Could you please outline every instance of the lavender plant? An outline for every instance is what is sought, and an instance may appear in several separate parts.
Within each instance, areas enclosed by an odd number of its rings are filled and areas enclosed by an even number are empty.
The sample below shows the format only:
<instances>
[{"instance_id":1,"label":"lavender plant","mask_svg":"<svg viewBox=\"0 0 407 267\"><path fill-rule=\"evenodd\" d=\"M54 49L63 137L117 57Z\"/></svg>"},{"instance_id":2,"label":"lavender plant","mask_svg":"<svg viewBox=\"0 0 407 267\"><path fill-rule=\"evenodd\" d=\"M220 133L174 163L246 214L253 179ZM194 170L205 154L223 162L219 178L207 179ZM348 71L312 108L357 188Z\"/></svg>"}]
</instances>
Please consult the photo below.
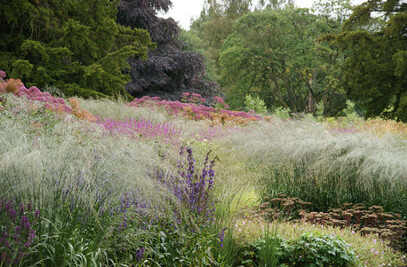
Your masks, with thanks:
<instances>
[{"instance_id":1,"label":"lavender plant","mask_svg":"<svg viewBox=\"0 0 407 267\"><path fill-rule=\"evenodd\" d=\"M39 210L34 210L31 203L26 204L22 203L18 205L11 201L7 201L0 198L0 266L4 265L7 266L16 266L21 265L25 257L29 252L34 243L36 231L34 229L35 224L38 224L39 214Z\"/></svg>"},{"instance_id":2,"label":"lavender plant","mask_svg":"<svg viewBox=\"0 0 407 267\"><path fill-rule=\"evenodd\" d=\"M113 253L123 261L128 262L134 261L148 265L153 263L168 266L176 266L183 264L190 266L199 266L213 264L212 243L218 236L212 233L211 227L214 220L214 204L212 192L215 174L214 169L215 159L209 160L210 153L207 153L202 170L198 170L191 148L182 148L179 153L181 158L178 162L176 173L165 172L158 167L150 176L171 193L165 198L166 206L173 206L172 215L164 211L163 207L153 207L147 199L140 198L140 192L135 191L126 193L121 199L120 205L109 213L118 218L115 229L111 234L110 242L114 242L110 246Z\"/></svg>"},{"instance_id":3,"label":"lavender plant","mask_svg":"<svg viewBox=\"0 0 407 267\"><path fill-rule=\"evenodd\" d=\"M192 149L182 147L179 153L182 159L178 162L178 171L177 175L167 173L166 175L162 170L157 170L154 175L165 187L171 191L182 204L183 206L196 215L199 221L209 224L213 221L215 209L214 201L211 192L213 188L213 184L215 175L214 169L215 163L215 159L210 161L209 158L210 152L207 153L203 167L201 171L196 169L196 162L194 158Z\"/></svg>"}]
</instances>

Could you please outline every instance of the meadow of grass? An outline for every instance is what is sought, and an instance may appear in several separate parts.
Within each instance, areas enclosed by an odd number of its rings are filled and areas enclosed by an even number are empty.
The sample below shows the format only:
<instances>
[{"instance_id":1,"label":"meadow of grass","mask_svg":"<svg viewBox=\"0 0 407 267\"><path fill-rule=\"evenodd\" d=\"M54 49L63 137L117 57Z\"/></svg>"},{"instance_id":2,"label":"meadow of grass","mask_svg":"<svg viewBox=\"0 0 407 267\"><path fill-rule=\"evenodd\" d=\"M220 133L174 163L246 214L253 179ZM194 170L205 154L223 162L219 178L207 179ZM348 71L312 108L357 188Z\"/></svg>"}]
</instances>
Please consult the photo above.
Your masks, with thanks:
<instances>
[{"instance_id":1,"label":"meadow of grass","mask_svg":"<svg viewBox=\"0 0 407 267\"><path fill-rule=\"evenodd\" d=\"M277 121L272 124L264 122L257 123L249 133L231 135L226 139L220 140L221 144L241 153L241 157L247 160L256 162L263 170L263 177L259 182L262 196L275 196L279 193L284 193L292 197L297 197L302 200L312 202L317 210L326 210L330 207L338 207L344 202L359 203L364 203L368 205L381 205L388 211L402 214L403 218L407 216L407 166L405 160L407 156L407 141L405 137L394 134L377 135L368 131L340 132L327 128L325 124L312 120L295 120Z\"/></svg>"},{"instance_id":2,"label":"meadow of grass","mask_svg":"<svg viewBox=\"0 0 407 267\"><path fill-rule=\"evenodd\" d=\"M33 88L26 89L19 81L5 82L0 80L0 262L0 266L271 266L284 264L291 266L303 266L313 262L320 266L367 266L402 265L405 259L402 251L394 251L385 240L373 235L364 235L348 227L336 228L289 221L273 221L259 214L254 221L248 218L247 209L254 209L279 193L311 202L314 210L326 212L347 202L383 206L384 211L391 214L400 213L402 220L407 218L406 140L399 124L375 122L373 131L371 122L349 122L337 127L337 121L312 119L284 120L245 113L227 111L225 106L208 108L199 104L205 100L194 96L191 103L154 100L147 103L137 100L128 105L122 100L92 100L55 98ZM378 130L390 126L392 131Z\"/></svg>"}]
</instances>

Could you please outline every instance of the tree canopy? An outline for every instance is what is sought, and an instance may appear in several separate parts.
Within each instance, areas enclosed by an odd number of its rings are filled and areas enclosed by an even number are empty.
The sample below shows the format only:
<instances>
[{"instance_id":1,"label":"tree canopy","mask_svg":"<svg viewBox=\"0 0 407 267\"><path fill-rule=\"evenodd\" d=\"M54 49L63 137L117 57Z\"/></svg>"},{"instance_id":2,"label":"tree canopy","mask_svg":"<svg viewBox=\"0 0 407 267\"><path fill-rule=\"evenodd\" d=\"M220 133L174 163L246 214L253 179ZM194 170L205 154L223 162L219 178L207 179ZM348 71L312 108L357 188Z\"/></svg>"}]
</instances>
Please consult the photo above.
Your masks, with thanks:
<instances>
[{"instance_id":1,"label":"tree canopy","mask_svg":"<svg viewBox=\"0 0 407 267\"><path fill-rule=\"evenodd\" d=\"M223 74L223 84L228 91L227 96L232 105L236 107L241 106L246 94L254 93L260 95L269 107L285 106L295 112L314 112L316 103L323 101L325 106L332 105L339 92L337 79L331 71L330 64L325 57L329 52L329 47L324 47L317 41L317 37L333 30L330 24L314 15L308 9L288 8L283 10L270 10L253 12L242 17L235 26L234 32L230 35L223 45L220 56ZM337 56L331 56L330 63L335 63Z\"/></svg>"},{"instance_id":2,"label":"tree canopy","mask_svg":"<svg viewBox=\"0 0 407 267\"><path fill-rule=\"evenodd\" d=\"M341 33L329 36L333 44L337 45L346 56L342 71L344 79L343 84L349 98L357 102L364 111L367 117L382 115L392 118L396 118L406 121L407 117L407 15L407 2L395 0L389 1L371 0L360 5L355 9L352 15L345 23Z\"/></svg>"},{"instance_id":3,"label":"tree canopy","mask_svg":"<svg viewBox=\"0 0 407 267\"><path fill-rule=\"evenodd\" d=\"M206 96L218 87L216 84L205 79L205 66L204 59L202 55L192 51L183 50L183 42L179 40L180 29L176 23L172 18L166 19L157 16L157 12L167 12L171 5L171 1L167 0L122 0L119 5L118 21L121 25L148 30L153 41L156 45L156 48L148 52L148 60L144 60L138 56L130 59L132 81L126 87L127 91L134 96L149 95L158 95L163 97L172 99L181 98L181 91L193 91Z\"/></svg>"},{"instance_id":4,"label":"tree canopy","mask_svg":"<svg viewBox=\"0 0 407 267\"><path fill-rule=\"evenodd\" d=\"M28 85L44 86L49 85L58 87L67 95L78 95L88 97L111 95L115 96L126 94L124 87L130 80L130 76L124 72L130 68L126 60L130 57L135 56L146 59L148 49L154 47L147 31L133 28L116 23L119 0L68 0L56 1L52 0L38 1L22 0L20 1L6 1L0 5L0 31L2 35L0 39L0 66L15 78L23 78Z\"/></svg>"}]
</instances>

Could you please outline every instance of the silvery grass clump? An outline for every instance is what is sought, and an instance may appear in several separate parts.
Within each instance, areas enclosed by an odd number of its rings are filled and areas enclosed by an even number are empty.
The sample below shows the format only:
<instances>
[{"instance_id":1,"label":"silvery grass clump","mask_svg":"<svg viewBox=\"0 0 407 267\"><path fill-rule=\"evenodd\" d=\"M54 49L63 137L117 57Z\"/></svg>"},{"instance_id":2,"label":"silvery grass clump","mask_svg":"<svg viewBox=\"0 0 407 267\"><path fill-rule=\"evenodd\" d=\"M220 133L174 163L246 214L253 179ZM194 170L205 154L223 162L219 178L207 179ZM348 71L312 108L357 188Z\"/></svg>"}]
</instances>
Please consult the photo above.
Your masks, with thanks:
<instances>
[{"instance_id":1,"label":"silvery grass clump","mask_svg":"<svg viewBox=\"0 0 407 267\"><path fill-rule=\"evenodd\" d=\"M264 169L264 178L260 182L262 193L269 196L280 192L285 193L292 197L297 197L305 201L312 201L315 209L326 209L331 206L335 207L345 202L357 203L362 202L371 205L383 205L385 210L401 213L407 217L407 151L407 141L390 134L380 137L366 132L332 133L322 125L312 120L292 120L288 121L276 121L272 124L266 123L258 123L251 133L235 134L223 140L222 144L242 154L242 160L249 160L255 162Z\"/></svg>"},{"instance_id":2,"label":"silvery grass clump","mask_svg":"<svg viewBox=\"0 0 407 267\"><path fill-rule=\"evenodd\" d=\"M156 123L163 123L168 120L168 116L164 110L158 109L154 110L154 112L149 108L143 107L139 107L135 108L130 106L127 106L125 100L112 101L107 99L93 100L88 100L80 99L80 103L82 108L103 119L108 118L119 120L136 119L138 120L142 118L148 120L153 121Z\"/></svg>"},{"instance_id":3,"label":"silvery grass clump","mask_svg":"<svg viewBox=\"0 0 407 267\"><path fill-rule=\"evenodd\" d=\"M82 108L90 112L102 120L120 120L124 121L133 120L139 121L144 120L156 124L168 124L170 122L173 127L178 129L182 129L182 135L179 141L184 141L187 139L198 139L202 137L200 133L207 130L209 126L209 121L192 121L181 116L169 115L167 111L163 108L157 107L153 108L149 107L135 107L126 105L126 101L112 101L104 99L100 100L85 100L81 99L80 102Z\"/></svg>"},{"instance_id":4,"label":"silvery grass clump","mask_svg":"<svg viewBox=\"0 0 407 267\"><path fill-rule=\"evenodd\" d=\"M19 99L9 95L4 103L5 110L0 113L0 192L0 198L10 200L16 203L31 203L34 208L41 210L42 223L37 232L36 260L59 267L67 263L65 257L75 255L75 249L86 247L85 257L94 257L102 242L107 228L116 226L122 218L119 207L124 196L132 193L138 197L137 201L145 203L150 209L145 212L155 211L163 216L172 216L177 206L176 198L162 185L148 175L157 166L165 170L175 169L171 164L176 160L171 158L171 153L159 154L154 144L145 142L135 142L125 137L121 138L106 136L99 125L81 121L69 115L58 115L46 109L43 104ZM174 201L169 202L167 198L173 198ZM183 212L179 206L179 214Z\"/></svg>"}]
</instances>

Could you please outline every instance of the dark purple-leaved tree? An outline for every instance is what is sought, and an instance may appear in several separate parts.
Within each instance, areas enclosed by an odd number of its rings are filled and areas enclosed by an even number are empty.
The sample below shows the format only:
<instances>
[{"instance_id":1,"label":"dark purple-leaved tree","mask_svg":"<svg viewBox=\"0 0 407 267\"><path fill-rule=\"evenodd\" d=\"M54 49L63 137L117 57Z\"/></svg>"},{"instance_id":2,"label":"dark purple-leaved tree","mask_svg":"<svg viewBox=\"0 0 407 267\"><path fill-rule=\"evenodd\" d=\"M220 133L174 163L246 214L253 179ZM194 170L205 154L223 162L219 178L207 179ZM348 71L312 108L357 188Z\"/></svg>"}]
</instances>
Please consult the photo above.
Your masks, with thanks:
<instances>
[{"instance_id":1,"label":"dark purple-leaved tree","mask_svg":"<svg viewBox=\"0 0 407 267\"><path fill-rule=\"evenodd\" d=\"M146 95L154 95L162 97L166 99L177 99L181 98L181 93L186 91L199 93L205 97L211 97L218 87L215 83L205 80L205 66L203 56L197 53L182 50L181 45L181 41L177 38L180 30L177 24L172 18L166 19L157 16L157 12L167 12L172 4L170 0L122 0L119 5L118 19L118 23L127 26L134 28L146 29L149 31L152 41L156 43L156 48L152 50L148 53L148 60L146 61L136 57L130 59L132 81L126 86L126 90L135 97Z\"/></svg>"}]
</instances>

